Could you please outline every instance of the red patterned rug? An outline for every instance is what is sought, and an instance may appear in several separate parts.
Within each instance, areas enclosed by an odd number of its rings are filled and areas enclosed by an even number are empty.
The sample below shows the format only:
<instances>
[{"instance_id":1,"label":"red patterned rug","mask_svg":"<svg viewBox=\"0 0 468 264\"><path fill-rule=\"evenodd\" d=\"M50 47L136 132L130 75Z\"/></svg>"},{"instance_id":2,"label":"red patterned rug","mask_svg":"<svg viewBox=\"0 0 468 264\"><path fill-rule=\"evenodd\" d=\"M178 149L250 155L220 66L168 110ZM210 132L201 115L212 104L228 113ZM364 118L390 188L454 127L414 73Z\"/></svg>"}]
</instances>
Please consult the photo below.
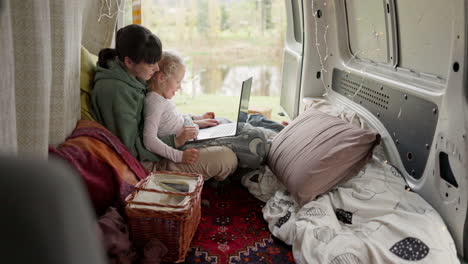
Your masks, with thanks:
<instances>
[{"instance_id":1,"label":"red patterned rug","mask_svg":"<svg viewBox=\"0 0 468 264\"><path fill-rule=\"evenodd\" d=\"M264 203L258 200L249 193L240 183L236 181L216 188L211 187L209 184L205 184L202 194L202 215L198 229L191 244L191 247L187 255L185 263L262 263L276 263L280 264L294 263L291 247L285 244L281 241L272 237L266 222L263 218L261 210Z\"/></svg>"}]
</instances>

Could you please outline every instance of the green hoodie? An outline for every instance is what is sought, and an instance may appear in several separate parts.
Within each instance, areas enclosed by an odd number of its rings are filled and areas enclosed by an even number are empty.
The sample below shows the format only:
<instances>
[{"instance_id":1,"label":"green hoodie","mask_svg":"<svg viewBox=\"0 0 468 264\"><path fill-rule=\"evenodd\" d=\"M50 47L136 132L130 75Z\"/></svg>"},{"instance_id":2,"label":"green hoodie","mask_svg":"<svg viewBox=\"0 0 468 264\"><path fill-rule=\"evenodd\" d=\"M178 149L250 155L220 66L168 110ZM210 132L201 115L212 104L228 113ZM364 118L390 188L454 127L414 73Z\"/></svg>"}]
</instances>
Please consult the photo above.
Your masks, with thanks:
<instances>
[{"instance_id":1,"label":"green hoodie","mask_svg":"<svg viewBox=\"0 0 468 264\"><path fill-rule=\"evenodd\" d=\"M141 161L158 161L161 157L147 150L143 145L142 136L144 121L143 115L144 113L144 99L147 89L145 82L132 76L125 70L120 65L117 61L108 61L108 68L97 66L94 82L94 87L91 93L92 114L96 121L104 126L120 139L133 155ZM160 139L171 147L175 147L175 136L173 135L166 137Z\"/></svg>"}]
</instances>

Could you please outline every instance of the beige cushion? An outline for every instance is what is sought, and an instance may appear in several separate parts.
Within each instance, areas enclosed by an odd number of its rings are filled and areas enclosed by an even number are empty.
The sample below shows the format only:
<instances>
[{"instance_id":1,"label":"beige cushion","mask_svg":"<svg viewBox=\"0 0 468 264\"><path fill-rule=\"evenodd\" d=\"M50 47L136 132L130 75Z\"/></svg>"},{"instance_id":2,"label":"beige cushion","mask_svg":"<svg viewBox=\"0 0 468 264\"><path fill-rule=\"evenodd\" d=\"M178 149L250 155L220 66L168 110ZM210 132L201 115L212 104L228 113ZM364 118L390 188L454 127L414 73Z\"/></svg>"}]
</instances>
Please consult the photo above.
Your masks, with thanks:
<instances>
[{"instance_id":1,"label":"beige cushion","mask_svg":"<svg viewBox=\"0 0 468 264\"><path fill-rule=\"evenodd\" d=\"M359 128L338 118L311 108L300 115L287 126L273 139L268 158L268 165L275 174L301 206L314 199L319 195L329 190L339 183L355 175L365 164L371 156L372 149L380 141L380 135L375 131Z\"/></svg>"},{"instance_id":2,"label":"beige cushion","mask_svg":"<svg viewBox=\"0 0 468 264\"><path fill-rule=\"evenodd\" d=\"M88 120L94 120L90 112L90 97L91 91L93 84L95 72L95 67L97 60L97 56L90 53L87 49L82 46L81 49L81 59L80 82L80 89L81 111L81 119Z\"/></svg>"}]
</instances>

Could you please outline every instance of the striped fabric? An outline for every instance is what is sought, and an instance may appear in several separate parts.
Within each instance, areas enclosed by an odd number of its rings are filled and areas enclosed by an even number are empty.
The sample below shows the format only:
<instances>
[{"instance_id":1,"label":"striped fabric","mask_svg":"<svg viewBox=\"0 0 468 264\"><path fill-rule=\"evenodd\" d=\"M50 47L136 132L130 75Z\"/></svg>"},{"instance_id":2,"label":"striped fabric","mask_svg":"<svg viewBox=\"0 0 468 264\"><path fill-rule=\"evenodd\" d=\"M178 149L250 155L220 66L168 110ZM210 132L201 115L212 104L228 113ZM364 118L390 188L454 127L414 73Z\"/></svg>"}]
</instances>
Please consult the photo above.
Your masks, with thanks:
<instances>
[{"instance_id":1,"label":"striped fabric","mask_svg":"<svg viewBox=\"0 0 468 264\"><path fill-rule=\"evenodd\" d=\"M141 24L142 20L141 11L141 0L132 0L132 23L135 24Z\"/></svg>"}]
</instances>

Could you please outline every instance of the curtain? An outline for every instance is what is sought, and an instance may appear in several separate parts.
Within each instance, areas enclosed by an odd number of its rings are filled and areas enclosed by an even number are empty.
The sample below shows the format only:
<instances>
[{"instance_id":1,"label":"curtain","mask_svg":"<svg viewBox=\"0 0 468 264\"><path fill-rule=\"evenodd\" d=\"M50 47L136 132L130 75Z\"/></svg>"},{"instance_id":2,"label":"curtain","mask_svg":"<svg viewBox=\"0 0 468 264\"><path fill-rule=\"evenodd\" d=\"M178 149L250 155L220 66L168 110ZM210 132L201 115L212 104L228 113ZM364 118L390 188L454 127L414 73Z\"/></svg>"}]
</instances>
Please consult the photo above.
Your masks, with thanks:
<instances>
[{"instance_id":1,"label":"curtain","mask_svg":"<svg viewBox=\"0 0 468 264\"><path fill-rule=\"evenodd\" d=\"M21 155L30 155L41 158L47 158L48 146L60 144L73 130L80 115L79 77L80 71L80 48L82 43L93 47L92 51L96 52L111 45L117 15L99 17L101 10L115 15L118 7L118 0L86 0L82 1L68 0L3 0L0 8L0 35L0 58L2 58L2 70L0 74L0 152ZM106 8L102 9L104 3Z\"/></svg>"},{"instance_id":2,"label":"curtain","mask_svg":"<svg viewBox=\"0 0 468 264\"><path fill-rule=\"evenodd\" d=\"M2 35L0 39L0 57L3 65L0 72L0 151L7 153L16 153L17 149L16 122L15 108L14 75L14 71L13 67L9 67L14 63L13 46L11 35L11 14L8 12L9 8L9 2L3 3L0 10L0 31Z\"/></svg>"}]
</instances>

